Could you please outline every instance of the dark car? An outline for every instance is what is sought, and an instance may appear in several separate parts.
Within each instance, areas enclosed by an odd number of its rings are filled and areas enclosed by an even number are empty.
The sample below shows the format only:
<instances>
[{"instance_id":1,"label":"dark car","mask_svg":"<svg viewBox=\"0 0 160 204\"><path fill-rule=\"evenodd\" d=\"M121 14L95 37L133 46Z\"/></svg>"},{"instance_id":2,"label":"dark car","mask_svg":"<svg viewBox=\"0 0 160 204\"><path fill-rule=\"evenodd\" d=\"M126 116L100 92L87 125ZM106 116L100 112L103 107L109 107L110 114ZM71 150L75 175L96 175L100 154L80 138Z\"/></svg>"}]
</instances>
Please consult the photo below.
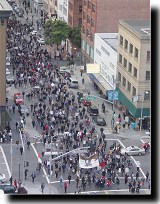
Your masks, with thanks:
<instances>
[{"instance_id":1,"label":"dark car","mask_svg":"<svg viewBox=\"0 0 160 204\"><path fill-rule=\"evenodd\" d=\"M106 122L104 118L97 118L97 122L96 120L97 124L97 125L102 126L106 126Z\"/></svg>"},{"instance_id":2,"label":"dark car","mask_svg":"<svg viewBox=\"0 0 160 204\"><path fill-rule=\"evenodd\" d=\"M95 106L88 106L87 108L87 112L91 115L89 116L98 116L99 115L99 111L97 107Z\"/></svg>"},{"instance_id":3,"label":"dark car","mask_svg":"<svg viewBox=\"0 0 160 204\"><path fill-rule=\"evenodd\" d=\"M18 106L18 110L20 114L21 115L26 114L28 117L30 112L28 107L24 104L19 104Z\"/></svg>"},{"instance_id":4,"label":"dark car","mask_svg":"<svg viewBox=\"0 0 160 204\"><path fill-rule=\"evenodd\" d=\"M12 185L0 185L0 189L4 191L4 194L14 194L16 190L16 188Z\"/></svg>"}]
</instances>

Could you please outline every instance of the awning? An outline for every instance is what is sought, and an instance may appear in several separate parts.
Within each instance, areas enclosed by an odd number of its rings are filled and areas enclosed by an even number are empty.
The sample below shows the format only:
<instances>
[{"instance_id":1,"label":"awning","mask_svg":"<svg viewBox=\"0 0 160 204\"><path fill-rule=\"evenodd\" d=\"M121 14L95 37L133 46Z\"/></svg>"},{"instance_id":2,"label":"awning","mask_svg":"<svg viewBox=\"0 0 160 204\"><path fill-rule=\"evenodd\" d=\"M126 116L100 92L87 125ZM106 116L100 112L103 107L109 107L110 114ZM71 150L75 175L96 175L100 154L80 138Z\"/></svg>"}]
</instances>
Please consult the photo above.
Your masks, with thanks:
<instances>
[{"instance_id":1,"label":"awning","mask_svg":"<svg viewBox=\"0 0 160 204\"><path fill-rule=\"evenodd\" d=\"M96 78L98 82L98 86L101 90L103 93L103 94L107 96L108 95L107 92L111 90L113 90L113 86L112 88L109 83L105 80L103 76L99 74L93 74Z\"/></svg>"},{"instance_id":2,"label":"awning","mask_svg":"<svg viewBox=\"0 0 160 204\"><path fill-rule=\"evenodd\" d=\"M141 108L138 108L138 110L128 98L127 100L127 97L122 93L120 89L116 88L116 91L119 91L119 100L121 104L125 105L126 108L130 113L132 115L134 116L132 117L139 118L141 117ZM150 116L150 108L143 108L143 111L142 118L145 117Z\"/></svg>"}]
</instances>

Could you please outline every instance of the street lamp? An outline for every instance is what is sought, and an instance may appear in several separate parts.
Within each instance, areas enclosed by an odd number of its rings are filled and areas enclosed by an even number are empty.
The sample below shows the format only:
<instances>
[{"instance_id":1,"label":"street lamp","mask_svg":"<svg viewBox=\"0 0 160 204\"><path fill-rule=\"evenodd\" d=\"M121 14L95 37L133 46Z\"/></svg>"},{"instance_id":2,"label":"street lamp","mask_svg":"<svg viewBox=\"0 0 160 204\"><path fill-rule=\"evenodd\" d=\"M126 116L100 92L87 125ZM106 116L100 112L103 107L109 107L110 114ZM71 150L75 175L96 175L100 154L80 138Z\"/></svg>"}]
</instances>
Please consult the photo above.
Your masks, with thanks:
<instances>
[{"instance_id":1,"label":"street lamp","mask_svg":"<svg viewBox=\"0 0 160 204\"><path fill-rule=\"evenodd\" d=\"M13 160L12 155L13 152L12 147L12 137L11 139L11 150L10 148L11 152L10 151L11 155L11 177L12 175L12 158Z\"/></svg>"},{"instance_id":2,"label":"street lamp","mask_svg":"<svg viewBox=\"0 0 160 204\"><path fill-rule=\"evenodd\" d=\"M142 120L143 114L143 110L144 106L143 108L144 103L144 99L145 101L144 96L141 103L141 112L140 125L140 132L142 129ZM143 92L146 94L149 94L149 92L147 91Z\"/></svg>"}]
</instances>

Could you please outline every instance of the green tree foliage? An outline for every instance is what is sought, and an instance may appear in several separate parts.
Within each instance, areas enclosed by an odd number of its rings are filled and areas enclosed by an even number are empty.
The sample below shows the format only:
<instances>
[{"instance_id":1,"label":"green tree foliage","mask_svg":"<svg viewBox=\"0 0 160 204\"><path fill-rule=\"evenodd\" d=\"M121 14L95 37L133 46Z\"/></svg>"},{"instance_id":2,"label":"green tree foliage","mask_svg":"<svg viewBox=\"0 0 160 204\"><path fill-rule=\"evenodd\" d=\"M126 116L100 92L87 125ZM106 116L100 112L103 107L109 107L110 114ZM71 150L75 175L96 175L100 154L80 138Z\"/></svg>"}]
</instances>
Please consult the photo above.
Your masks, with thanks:
<instances>
[{"instance_id":1,"label":"green tree foliage","mask_svg":"<svg viewBox=\"0 0 160 204\"><path fill-rule=\"evenodd\" d=\"M66 22L58 20L53 21L53 19L52 21L51 19L47 21L45 25L45 33L44 31L45 36L45 40L46 44L51 45L53 44L60 45L63 39L64 42L68 37L69 33L69 28Z\"/></svg>"},{"instance_id":2,"label":"green tree foliage","mask_svg":"<svg viewBox=\"0 0 160 204\"><path fill-rule=\"evenodd\" d=\"M70 41L74 44L79 48L81 47L81 28L80 27L76 27L72 29L71 27L69 30L69 37Z\"/></svg>"}]
</instances>

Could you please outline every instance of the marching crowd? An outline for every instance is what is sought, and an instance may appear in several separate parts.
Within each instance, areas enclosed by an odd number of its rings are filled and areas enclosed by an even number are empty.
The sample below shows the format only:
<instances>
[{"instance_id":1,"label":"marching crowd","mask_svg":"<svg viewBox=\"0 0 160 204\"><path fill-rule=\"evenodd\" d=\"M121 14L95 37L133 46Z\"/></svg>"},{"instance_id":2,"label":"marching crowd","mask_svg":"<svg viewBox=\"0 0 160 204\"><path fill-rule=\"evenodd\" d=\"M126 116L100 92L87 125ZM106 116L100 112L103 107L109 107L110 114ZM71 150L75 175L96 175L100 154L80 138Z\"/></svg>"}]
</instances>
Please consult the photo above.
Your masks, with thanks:
<instances>
[{"instance_id":1,"label":"marching crowd","mask_svg":"<svg viewBox=\"0 0 160 204\"><path fill-rule=\"evenodd\" d=\"M109 147L107 147L107 141L102 127L99 135L86 109L81 103L78 96L68 88L68 73L60 74L58 66L51 63L50 55L46 49L42 49L42 46L36 41L36 36L30 34L30 28L27 23L23 24L18 20L9 19L7 27L7 48L10 53L10 58L15 78L14 84L15 88L24 87L22 94L26 99L30 105L30 115L32 118L32 127L41 132L41 140L44 145L43 146L41 157L43 163L37 163L36 171L31 174L33 184L35 178L40 172L43 166L47 170L48 174L54 176L57 180L59 178L60 186L64 185L64 192L67 193L67 188L71 185L72 181L70 180L74 179L76 183L76 189L75 193L88 190L94 185L96 189L109 189L111 185L116 185L118 190L122 181L128 186L130 192L139 192L139 189L145 184L145 178L140 176L139 167L134 174L132 162L129 157L120 155L121 146L115 142ZM79 169L78 165L79 161L79 154L74 155L74 157L68 155L54 162L46 159L45 154L45 146L52 141L58 141L58 151L64 153L83 146L87 146L92 142L92 148L88 151L87 156L89 156L95 152L99 160L100 166L92 169ZM21 113L21 122L16 122L15 125L17 130L25 125L26 121L26 116ZM29 151L30 139L28 136L26 143ZM14 115L15 111L14 103L10 108ZM146 180L150 186L148 172L147 174ZM41 187L43 193L45 186L42 182ZM25 87L30 86L29 90L25 91ZM27 172L25 172L25 179L27 179ZM24 134L23 129L21 129L22 136ZM119 179L124 175L124 180ZM23 149L21 149L21 154L23 154ZM17 140L17 145L19 144Z\"/></svg>"}]
</instances>

